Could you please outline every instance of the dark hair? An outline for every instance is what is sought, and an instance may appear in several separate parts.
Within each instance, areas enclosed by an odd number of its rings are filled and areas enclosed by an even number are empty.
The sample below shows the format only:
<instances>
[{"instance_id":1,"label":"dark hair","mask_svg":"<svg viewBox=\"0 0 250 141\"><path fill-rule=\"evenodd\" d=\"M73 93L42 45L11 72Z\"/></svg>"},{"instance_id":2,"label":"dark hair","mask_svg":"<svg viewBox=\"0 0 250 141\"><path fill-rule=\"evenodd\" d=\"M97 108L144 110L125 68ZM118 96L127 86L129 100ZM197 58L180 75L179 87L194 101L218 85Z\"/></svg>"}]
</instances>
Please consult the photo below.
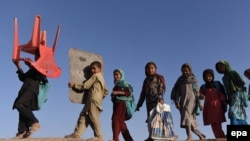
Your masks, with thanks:
<instances>
[{"instance_id":1,"label":"dark hair","mask_svg":"<svg viewBox=\"0 0 250 141\"><path fill-rule=\"evenodd\" d=\"M148 76L147 68L151 65L152 65L156 68L154 69L157 69L157 67L155 63L153 62L148 62L145 66L145 75Z\"/></svg>"},{"instance_id":2,"label":"dark hair","mask_svg":"<svg viewBox=\"0 0 250 141\"><path fill-rule=\"evenodd\" d=\"M95 61L91 63L90 66L94 66L94 65L101 69L102 67L101 62L97 61Z\"/></svg>"},{"instance_id":3,"label":"dark hair","mask_svg":"<svg viewBox=\"0 0 250 141\"><path fill-rule=\"evenodd\" d=\"M156 77L160 79L160 80L163 84L164 93L166 90L166 85L164 77L156 72L155 75L158 76ZM148 65L152 65L156 68L154 69L157 69L156 63L155 63L151 61L152 62L148 62L145 66L145 74L148 78L149 75L147 71L147 68L150 66Z\"/></svg>"}]
</instances>

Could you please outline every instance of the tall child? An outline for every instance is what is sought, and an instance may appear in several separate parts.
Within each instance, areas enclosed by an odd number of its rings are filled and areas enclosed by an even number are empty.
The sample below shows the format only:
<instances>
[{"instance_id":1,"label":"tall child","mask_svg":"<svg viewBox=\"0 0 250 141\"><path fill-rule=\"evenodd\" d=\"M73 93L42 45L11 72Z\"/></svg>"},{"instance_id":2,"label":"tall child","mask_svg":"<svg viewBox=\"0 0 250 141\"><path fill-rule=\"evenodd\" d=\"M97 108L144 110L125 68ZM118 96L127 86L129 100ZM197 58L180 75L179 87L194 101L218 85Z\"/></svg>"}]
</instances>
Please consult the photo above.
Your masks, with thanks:
<instances>
[{"instance_id":1,"label":"tall child","mask_svg":"<svg viewBox=\"0 0 250 141\"><path fill-rule=\"evenodd\" d=\"M174 101L177 108L180 112L181 117L180 120L180 124L181 128L185 128L186 129L187 139L185 140L193 140L192 133L192 132L196 134L201 140L205 139L205 135L204 135L199 131L196 116L195 108L199 102L199 98L197 97L198 87L196 76L193 74L191 66L186 63L181 66L181 70L182 74L177 80L172 90L171 95L171 99Z\"/></svg>"},{"instance_id":2,"label":"tall child","mask_svg":"<svg viewBox=\"0 0 250 141\"><path fill-rule=\"evenodd\" d=\"M157 68L156 64L153 62L148 62L145 67L145 73L146 77L144 80L140 96L139 101L138 101L136 110L139 111L140 108L143 104L146 99L147 118L146 123L147 121L148 125L149 137L144 141L150 141L154 140L151 137L151 130L150 123L148 123L148 119L150 111L157 106L159 100L162 99L165 93L166 89L165 81L164 77L156 72Z\"/></svg>"},{"instance_id":3,"label":"tall child","mask_svg":"<svg viewBox=\"0 0 250 141\"><path fill-rule=\"evenodd\" d=\"M244 81L236 71L231 69L231 68L228 62L226 61L218 61L215 66L218 73L223 74L224 74L222 78L226 93L228 97L229 109L228 113L229 115L231 125L247 125L247 120L246 122L247 117L245 108L248 106L247 99L248 99L246 90L245 83Z\"/></svg>"},{"instance_id":4,"label":"tall child","mask_svg":"<svg viewBox=\"0 0 250 141\"><path fill-rule=\"evenodd\" d=\"M121 132L125 141L133 141L133 139L130 134L125 122L126 118L127 120L126 109L126 104L125 100L132 96L133 90L132 86L124 79L124 72L120 69L115 69L113 72L115 86L114 87L111 95L113 104L112 126L113 133L113 137L112 141L119 141L119 135Z\"/></svg>"},{"instance_id":5,"label":"tall child","mask_svg":"<svg viewBox=\"0 0 250 141\"><path fill-rule=\"evenodd\" d=\"M91 139L94 141L103 141L103 134L101 129L100 120L100 115L103 110L102 105L103 98L107 95L107 90L102 72L102 67L100 62L99 61L95 61L90 64L90 65L92 76L86 81L81 84L76 84L73 82L69 82L67 87L79 90L88 90L88 94L87 98L86 103L83 108L83 109L80 114L75 128L73 133L69 135L66 135L65 138L80 138L80 137L89 125L90 125L94 132L94 138Z\"/></svg>"},{"instance_id":6,"label":"tall child","mask_svg":"<svg viewBox=\"0 0 250 141\"><path fill-rule=\"evenodd\" d=\"M28 60L24 60L25 64L29 67L29 69L25 74L23 71L20 64L19 60L13 60L13 62L16 66L18 70L17 71L16 73L18 74L19 80L23 82L23 84L21 88L18 93L18 95L14 103L13 108L18 110L19 114L18 133L17 133L15 138L18 139L27 138L33 133L40 129L40 125L38 120L35 116L33 112L34 110L38 110L38 101L39 87L40 83L44 83L48 82L46 76L45 76L40 73L34 68L30 65ZM35 60L37 60L40 56L38 50L37 51L35 55Z\"/></svg>"},{"instance_id":7,"label":"tall child","mask_svg":"<svg viewBox=\"0 0 250 141\"><path fill-rule=\"evenodd\" d=\"M224 87L220 82L221 81L215 81L214 78L214 73L212 69L205 69L203 73L203 80L206 82L200 88L200 94L201 99L206 99L204 100L203 115L203 119L204 125L211 125L212 130L214 134L215 138L225 138L225 135L223 130L222 129L222 122L225 122L226 120L225 115L227 103L227 98Z\"/></svg>"}]
</instances>

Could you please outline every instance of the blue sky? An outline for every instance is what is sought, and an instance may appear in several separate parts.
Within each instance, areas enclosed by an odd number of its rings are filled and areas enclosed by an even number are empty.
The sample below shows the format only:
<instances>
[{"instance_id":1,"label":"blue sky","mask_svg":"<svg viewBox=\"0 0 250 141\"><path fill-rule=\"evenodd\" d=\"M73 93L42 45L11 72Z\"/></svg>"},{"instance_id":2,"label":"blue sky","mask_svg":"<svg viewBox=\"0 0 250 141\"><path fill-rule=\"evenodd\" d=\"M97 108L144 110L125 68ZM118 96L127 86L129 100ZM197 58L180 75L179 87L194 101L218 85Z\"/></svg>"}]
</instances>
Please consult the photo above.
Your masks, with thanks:
<instances>
[{"instance_id":1,"label":"blue sky","mask_svg":"<svg viewBox=\"0 0 250 141\"><path fill-rule=\"evenodd\" d=\"M21 85L15 72L16 68L11 60L13 44L13 37L14 17L18 17L19 31L19 43L22 44L30 40L34 17L39 14L42 19L42 23L41 28L47 31L47 45L52 47L57 26L61 25L61 30L55 54L55 60L62 70L62 75L55 79L49 79L51 86L47 103L43 107L40 111L35 113L40 121L42 128L32 137L61 137L72 132L75 126L78 117L83 105L70 103L68 96L68 91L67 84L69 77L68 50L73 47L102 55L104 59L104 74L109 90L113 88L113 80L112 71L117 68L123 69L125 73L125 78L133 85L136 101L138 100L144 78L145 78L144 69L145 64L150 61L154 61L158 67L157 71L165 77L167 86L167 91L165 95L165 101L170 105L174 119L175 131L179 136L179 139L186 139L185 131L179 127L180 115L169 99L170 92L176 80L181 74L180 68L182 64L187 62L191 64L194 72L198 79L199 86L203 83L202 76L203 70L207 68L214 68L215 63L221 59L225 59L229 61L233 69L237 70L242 76L242 78L246 79L243 75L244 70L250 67L249 61L250 43L250 2L246 0L237 1L233 0L213 0L205 1L191 0L187 1L183 0L173 1L162 0L152 1L148 0L126 1L117 1L113 0L101 1L89 1L75 0L71 1L53 0L20 1L16 0L2 0L0 6L0 43L1 49L0 56L2 68L1 73L2 80L1 85L0 111L1 115L0 126L0 138L10 138L14 136L17 131L18 113L16 110L12 110L12 105L15 98ZM146 117L145 102L140 112L137 112L131 120L127 122L128 127L132 135L136 141L144 140L148 135L145 121ZM105 98L103 103L104 111L101 115L101 122L105 140L112 139L111 119L112 109L112 104L109 96ZM202 116L198 116L199 128L209 138L214 138L210 126L203 126ZM92 128L88 128L81 138L88 138L93 136ZM220 80L222 76L215 72L215 79ZM223 124L223 128L226 133L226 126L229 122ZM247 107L247 114L250 118L249 109ZM28 70L23 63L23 69ZM246 80L247 86L250 80ZM122 136L119 137L123 140Z\"/></svg>"}]
</instances>

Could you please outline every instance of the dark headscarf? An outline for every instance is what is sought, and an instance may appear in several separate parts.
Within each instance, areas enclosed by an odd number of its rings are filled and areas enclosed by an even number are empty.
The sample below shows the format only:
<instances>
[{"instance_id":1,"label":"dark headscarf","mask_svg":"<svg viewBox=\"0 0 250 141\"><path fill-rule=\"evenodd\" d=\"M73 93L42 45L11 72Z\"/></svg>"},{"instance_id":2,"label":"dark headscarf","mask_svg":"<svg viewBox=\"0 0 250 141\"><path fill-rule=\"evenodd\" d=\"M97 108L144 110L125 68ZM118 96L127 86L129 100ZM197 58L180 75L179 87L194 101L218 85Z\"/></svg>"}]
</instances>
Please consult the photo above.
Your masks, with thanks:
<instances>
[{"instance_id":1,"label":"dark headscarf","mask_svg":"<svg viewBox=\"0 0 250 141\"><path fill-rule=\"evenodd\" d=\"M215 87L214 84L214 71L211 69L205 69L203 72L203 79L205 82L205 87L207 88L211 88ZM207 82L205 76L208 72L212 77L212 81L211 82Z\"/></svg>"}]
</instances>

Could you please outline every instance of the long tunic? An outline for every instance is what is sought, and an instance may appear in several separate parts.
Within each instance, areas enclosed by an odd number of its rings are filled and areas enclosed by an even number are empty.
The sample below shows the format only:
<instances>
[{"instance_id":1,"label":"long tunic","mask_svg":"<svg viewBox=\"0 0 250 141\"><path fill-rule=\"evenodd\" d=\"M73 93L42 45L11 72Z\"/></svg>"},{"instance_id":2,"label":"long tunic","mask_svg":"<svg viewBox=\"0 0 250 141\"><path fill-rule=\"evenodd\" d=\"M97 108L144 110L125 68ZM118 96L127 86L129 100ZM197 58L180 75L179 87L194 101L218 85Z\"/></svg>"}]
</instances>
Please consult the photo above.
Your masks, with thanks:
<instances>
[{"instance_id":1,"label":"long tunic","mask_svg":"<svg viewBox=\"0 0 250 141\"><path fill-rule=\"evenodd\" d=\"M209 125L213 123L221 123L226 121L225 115L223 109L223 105L222 101L226 101L226 99L225 95L219 92L218 92L216 88L206 88L202 90L201 89L201 93L205 96L203 112L203 117L204 125Z\"/></svg>"},{"instance_id":2,"label":"long tunic","mask_svg":"<svg viewBox=\"0 0 250 141\"><path fill-rule=\"evenodd\" d=\"M83 112L88 112L91 106L91 104L95 104L100 111L103 111L102 103L103 99L107 94L108 91L106 87L104 78L102 74L100 73L95 73L86 81L82 84L76 84L74 88L80 90L88 90L88 94L85 106L84 107Z\"/></svg>"},{"instance_id":3,"label":"long tunic","mask_svg":"<svg viewBox=\"0 0 250 141\"><path fill-rule=\"evenodd\" d=\"M189 84L180 84L175 88L176 96L176 102L179 102L180 104L180 110L181 118L180 127L184 128L187 126L192 126L193 128L197 128L198 126L196 118L196 115L194 111L196 104L196 98L193 89L192 83L187 83Z\"/></svg>"},{"instance_id":4,"label":"long tunic","mask_svg":"<svg viewBox=\"0 0 250 141\"><path fill-rule=\"evenodd\" d=\"M19 69L17 72L19 80L23 82L23 84L14 103L13 108L14 109L16 108L15 104L19 103L23 103L24 105L28 107L32 110L38 110L38 102L37 98L39 91L39 86L40 82L47 81L46 77L37 71L35 69L31 68L25 74L22 69ZM25 96L25 93L29 93L28 95L26 94ZM26 97L28 96L29 98ZM27 100L30 99L32 100Z\"/></svg>"}]
</instances>

